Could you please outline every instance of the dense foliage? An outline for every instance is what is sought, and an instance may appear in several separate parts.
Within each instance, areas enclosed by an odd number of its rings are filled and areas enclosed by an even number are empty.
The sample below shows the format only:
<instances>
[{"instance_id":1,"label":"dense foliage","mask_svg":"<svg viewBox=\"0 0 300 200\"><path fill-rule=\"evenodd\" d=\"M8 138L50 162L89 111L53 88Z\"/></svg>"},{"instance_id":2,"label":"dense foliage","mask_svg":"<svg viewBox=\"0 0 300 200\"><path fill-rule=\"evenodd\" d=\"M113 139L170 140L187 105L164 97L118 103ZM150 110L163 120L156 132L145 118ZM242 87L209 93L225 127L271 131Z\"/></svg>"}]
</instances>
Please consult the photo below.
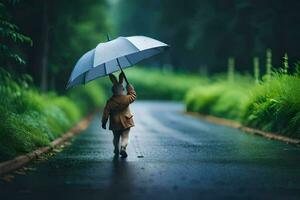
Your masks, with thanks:
<instances>
[{"instance_id":1,"label":"dense foliage","mask_svg":"<svg viewBox=\"0 0 300 200\"><path fill-rule=\"evenodd\" d=\"M4 2L0 2L0 42L1 40L0 47L0 64L1 66L6 65L13 61L14 62L18 64L25 64L25 63L24 59L20 57L18 53L15 50L13 45L11 44L21 44L25 43L33 45L32 44L32 40L27 36L21 33L20 32L19 27L10 21L11 16L9 12L7 10L7 6ZM10 1L13 5L18 2L14 1Z\"/></svg>"},{"instance_id":2,"label":"dense foliage","mask_svg":"<svg viewBox=\"0 0 300 200\"><path fill-rule=\"evenodd\" d=\"M252 89L249 97L245 103L243 103L244 109L242 113L242 122L248 125L262 129L268 131L276 132L286 134L286 135L300 138L300 77L296 75L289 75L277 73L269 80L257 85Z\"/></svg>"},{"instance_id":3,"label":"dense foliage","mask_svg":"<svg viewBox=\"0 0 300 200\"><path fill-rule=\"evenodd\" d=\"M243 105L247 98L249 94L249 89L254 86L253 81L250 77L246 77L235 73L235 81L228 81L224 75L219 75L215 77L209 84L203 86L197 86L189 90L186 96L185 101L187 106L187 110L190 111L199 112L204 114L208 114L215 115L221 117L226 117L232 119L239 120L241 116L241 112L243 109Z\"/></svg>"},{"instance_id":4,"label":"dense foliage","mask_svg":"<svg viewBox=\"0 0 300 200\"><path fill-rule=\"evenodd\" d=\"M95 82L83 88L78 88L71 91L68 96L58 96L55 92L41 93L32 85L32 79L28 74L18 78L13 77L6 71L0 68L0 141L0 160L9 159L19 154L29 152L41 146L46 146L51 141L62 134L71 127L90 110L103 105L105 97L99 84Z\"/></svg>"},{"instance_id":5,"label":"dense foliage","mask_svg":"<svg viewBox=\"0 0 300 200\"><path fill-rule=\"evenodd\" d=\"M13 1L7 0L1 0L0 9L1 9L0 28L1 39L0 44L3 45L3 33L6 38L12 38L12 41L8 41L7 46L23 58L28 63L24 66L20 66L15 63L9 62L9 57L1 55L1 66L11 71L20 73L28 73L33 77L35 85L39 86L43 90L54 89L59 92L63 92L72 68L80 56L88 50L93 49L100 41L106 41L106 34L110 29L107 22L106 17L107 4L105 0L74 0L71 2L67 0L25 0L17 0ZM31 40L18 32L17 25L24 34L29 36ZM32 45L21 45L15 42L28 42ZM2 18L2 13L7 13L5 20L4 22Z\"/></svg>"},{"instance_id":6,"label":"dense foliage","mask_svg":"<svg viewBox=\"0 0 300 200\"><path fill-rule=\"evenodd\" d=\"M64 91L70 72L75 62L82 53L91 48L101 40L101 32L106 34L107 24L104 16L106 4L104 0L76 0L71 3L65 0L55 1L44 0L40 1L31 0L27 1L17 0L0 0L0 126L0 161L5 160L20 154L34 150L38 147L47 145L70 128L91 110L103 105L105 95L99 83L95 82L83 87L79 87L67 92ZM57 95L63 90L65 95ZM40 92L39 88L49 92Z\"/></svg>"},{"instance_id":7,"label":"dense foliage","mask_svg":"<svg viewBox=\"0 0 300 200\"><path fill-rule=\"evenodd\" d=\"M190 90L186 96L186 105L188 111L198 112L232 119L239 121L243 124L264 130L286 135L288 136L300 138L300 79L299 74L289 75L282 72L276 72L269 78L265 77L264 80L255 85L254 80L246 76L237 75L233 82L231 82L224 78L222 79L218 79L205 86L198 86Z\"/></svg>"},{"instance_id":8,"label":"dense foliage","mask_svg":"<svg viewBox=\"0 0 300 200\"><path fill-rule=\"evenodd\" d=\"M293 62L298 59L300 48L299 41L300 29L298 25L300 18L299 12L300 8L300 1L296 0L193 0L186 1L177 0L119 0L115 12L114 18L118 34L127 35L145 34L169 43L171 46L170 53L166 55L165 63L169 62L178 70L198 71L199 67L206 68L212 72L221 72L225 70L228 56L236 58L238 71L252 70L252 58L256 56L261 59L264 55L267 48L273 49L274 59L274 66L279 67L282 55L286 52L290 55L290 60Z\"/></svg>"}]
</instances>

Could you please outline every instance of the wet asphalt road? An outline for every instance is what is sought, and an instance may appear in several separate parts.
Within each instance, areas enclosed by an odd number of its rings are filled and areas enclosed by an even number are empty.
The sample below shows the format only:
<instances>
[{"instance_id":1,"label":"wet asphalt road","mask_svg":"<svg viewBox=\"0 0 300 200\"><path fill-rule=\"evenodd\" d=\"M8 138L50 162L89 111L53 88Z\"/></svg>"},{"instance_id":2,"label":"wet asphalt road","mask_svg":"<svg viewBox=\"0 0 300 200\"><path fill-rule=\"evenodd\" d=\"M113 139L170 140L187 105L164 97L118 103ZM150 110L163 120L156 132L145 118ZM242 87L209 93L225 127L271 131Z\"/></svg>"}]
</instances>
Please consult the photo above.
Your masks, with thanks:
<instances>
[{"instance_id":1,"label":"wet asphalt road","mask_svg":"<svg viewBox=\"0 0 300 200\"><path fill-rule=\"evenodd\" d=\"M137 102L132 105L136 126L130 133L130 143L128 149L129 156L125 161L113 159L112 134L108 131L100 130L100 117L97 115L85 132L76 138L71 145L47 161L29 165L37 169L25 175L16 175L11 183L0 182L0 199L114 199L181 199L300 199L300 148L264 138L243 133L235 129L213 124L182 114L183 105L179 103L159 102Z\"/></svg>"}]
</instances>

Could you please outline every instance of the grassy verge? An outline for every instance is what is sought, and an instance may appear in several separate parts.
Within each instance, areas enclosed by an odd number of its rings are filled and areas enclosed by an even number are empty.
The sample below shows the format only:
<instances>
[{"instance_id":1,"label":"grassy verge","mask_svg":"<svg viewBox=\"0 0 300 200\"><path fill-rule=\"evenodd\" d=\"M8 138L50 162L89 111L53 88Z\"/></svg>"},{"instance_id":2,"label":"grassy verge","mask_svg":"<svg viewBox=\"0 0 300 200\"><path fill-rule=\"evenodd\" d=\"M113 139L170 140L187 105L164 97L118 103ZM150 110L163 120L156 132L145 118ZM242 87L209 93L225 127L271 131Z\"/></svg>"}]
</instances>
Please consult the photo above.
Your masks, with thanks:
<instances>
[{"instance_id":1,"label":"grassy verge","mask_svg":"<svg viewBox=\"0 0 300 200\"><path fill-rule=\"evenodd\" d=\"M274 73L270 79L254 84L254 79L248 76L235 74L233 81L228 81L226 75L218 75L210 78L197 75L176 73L154 69L136 67L125 70L128 80L135 86L139 99L185 100L186 106L188 111L198 112L236 120L248 126L279 133L292 137L300 138L300 77L298 72L293 75L289 75L282 73ZM67 92L65 96L59 96L54 92L42 93L32 86L30 76L15 78L5 71L0 69L0 161L9 159L17 155L29 152L39 147L47 145L71 127L90 111L95 108L104 104L106 95L110 95L111 84L108 78L104 78L99 81L94 81L84 86L77 87Z\"/></svg>"},{"instance_id":2,"label":"grassy verge","mask_svg":"<svg viewBox=\"0 0 300 200\"><path fill-rule=\"evenodd\" d=\"M257 85L252 89L247 101L243 104L244 108L241 119L243 123L249 126L260 128L260 129L279 133L292 137L300 138L300 76L296 75L289 75L277 73L272 76L272 77L269 81L265 81Z\"/></svg>"},{"instance_id":3,"label":"grassy verge","mask_svg":"<svg viewBox=\"0 0 300 200\"><path fill-rule=\"evenodd\" d=\"M219 75L213 78L210 83L204 86L197 86L189 90L186 96L185 100L187 111L198 112L204 114L209 114L214 115L220 117L224 117L235 120L240 120L241 116L241 113L244 108L243 104L247 99L249 95L249 91L253 86L253 80L249 77L236 74L235 77L235 81L227 81L226 75Z\"/></svg>"},{"instance_id":4,"label":"grassy verge","mask_svg":"<svg viewBox=\"0 0 300 200\"><path fill-rule=\"evenodd\" d=\"M14 78L7 72L1 69L0 72L0 133L0 161L9 159L21 154L29 152L39 147L48 145L53 140L58 137L77 122L90 110L98 106L102 105L105 99L102 89L96 82L88 85L83 88L77 88L68 92L67 96L58 96L55 92L41 93L31 85L31 78L25 75L19 78Z\"/></svg>"},{"instance_id":5,"label":"grassy verge","mask_svg":"<svg viewBox=\"0 0 300 200\"><path fill-rule=\"evenodd\" d=\"M187 110L231 119L241 122L245 125L261 129L262 130L283 134L291 137L300 138L300 78L298 74L290 75L279 73L274 73L270 79L262 81L255 85L253 79L247 76L235 75L236 77L232 83L225 78L222 79L221 76L216 80L205 86L198 86L190 90L187 94L185 99Z\"/></svg>"}]
</instances>

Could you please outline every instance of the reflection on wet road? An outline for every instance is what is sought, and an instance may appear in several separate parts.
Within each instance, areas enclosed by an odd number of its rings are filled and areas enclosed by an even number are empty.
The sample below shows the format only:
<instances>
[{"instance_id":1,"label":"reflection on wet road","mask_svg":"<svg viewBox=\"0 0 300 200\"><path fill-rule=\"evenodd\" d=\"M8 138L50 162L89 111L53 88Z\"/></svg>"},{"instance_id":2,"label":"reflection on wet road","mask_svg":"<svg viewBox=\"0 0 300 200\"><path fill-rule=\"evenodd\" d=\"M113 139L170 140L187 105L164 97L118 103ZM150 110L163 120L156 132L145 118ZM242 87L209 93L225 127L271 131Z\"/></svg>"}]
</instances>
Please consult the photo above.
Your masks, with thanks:
<instances>
[{"instance_id":1,"label":"reflection on wet road","mask_svg":"<svg viewBox=\"0 0 300 200\"><path fill-rule=\"evenodd\" d=\"M113 158L112 133L100 129L100 117L96 116L84 134L82 134L75 139L72 145L46 162L32 165L38 169L26 175L19 175L10 183L0 182L0 199L113 199L215 199L226 198L281 199L285 198L294 199L300 199L300 149L277 141L273 141L260 137L242 133L238 130L213 124L182 114L183 105L179 103L145 101L133 104L132 108L136 124L130 134L130 143L128 149L129 157L124 161Z\"/></svg>"}]
</instances>

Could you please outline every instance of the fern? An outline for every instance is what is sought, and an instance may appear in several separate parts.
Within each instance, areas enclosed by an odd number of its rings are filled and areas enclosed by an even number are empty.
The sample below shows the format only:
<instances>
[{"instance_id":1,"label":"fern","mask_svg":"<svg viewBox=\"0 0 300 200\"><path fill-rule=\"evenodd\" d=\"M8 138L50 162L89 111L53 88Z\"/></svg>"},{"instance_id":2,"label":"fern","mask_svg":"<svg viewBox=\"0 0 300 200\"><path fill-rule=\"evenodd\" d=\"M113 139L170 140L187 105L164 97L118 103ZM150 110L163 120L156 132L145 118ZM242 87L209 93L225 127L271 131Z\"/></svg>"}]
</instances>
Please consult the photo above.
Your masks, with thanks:
<instances>
[{"instance_id":1,"label":"fern","mask_svg":"<svg viewBox=\"0 0 300 200\"><path fill-rule=\"evenodd\" d=\"M15 61L17 63L21 64L25 64L25 63L24 59L19 56L13 49L11 44L27 44L31 46L32 46L33 42L32 42L31 38L21 33L17 25L16 25L9 20L10 16L4 3L0 3L0 11L1 9L0 18L0 50L1 60L4 62L11 60ZM13 0L8 2L14 5L20 1L17 0Z\"/></svg>"}]
</instances>

